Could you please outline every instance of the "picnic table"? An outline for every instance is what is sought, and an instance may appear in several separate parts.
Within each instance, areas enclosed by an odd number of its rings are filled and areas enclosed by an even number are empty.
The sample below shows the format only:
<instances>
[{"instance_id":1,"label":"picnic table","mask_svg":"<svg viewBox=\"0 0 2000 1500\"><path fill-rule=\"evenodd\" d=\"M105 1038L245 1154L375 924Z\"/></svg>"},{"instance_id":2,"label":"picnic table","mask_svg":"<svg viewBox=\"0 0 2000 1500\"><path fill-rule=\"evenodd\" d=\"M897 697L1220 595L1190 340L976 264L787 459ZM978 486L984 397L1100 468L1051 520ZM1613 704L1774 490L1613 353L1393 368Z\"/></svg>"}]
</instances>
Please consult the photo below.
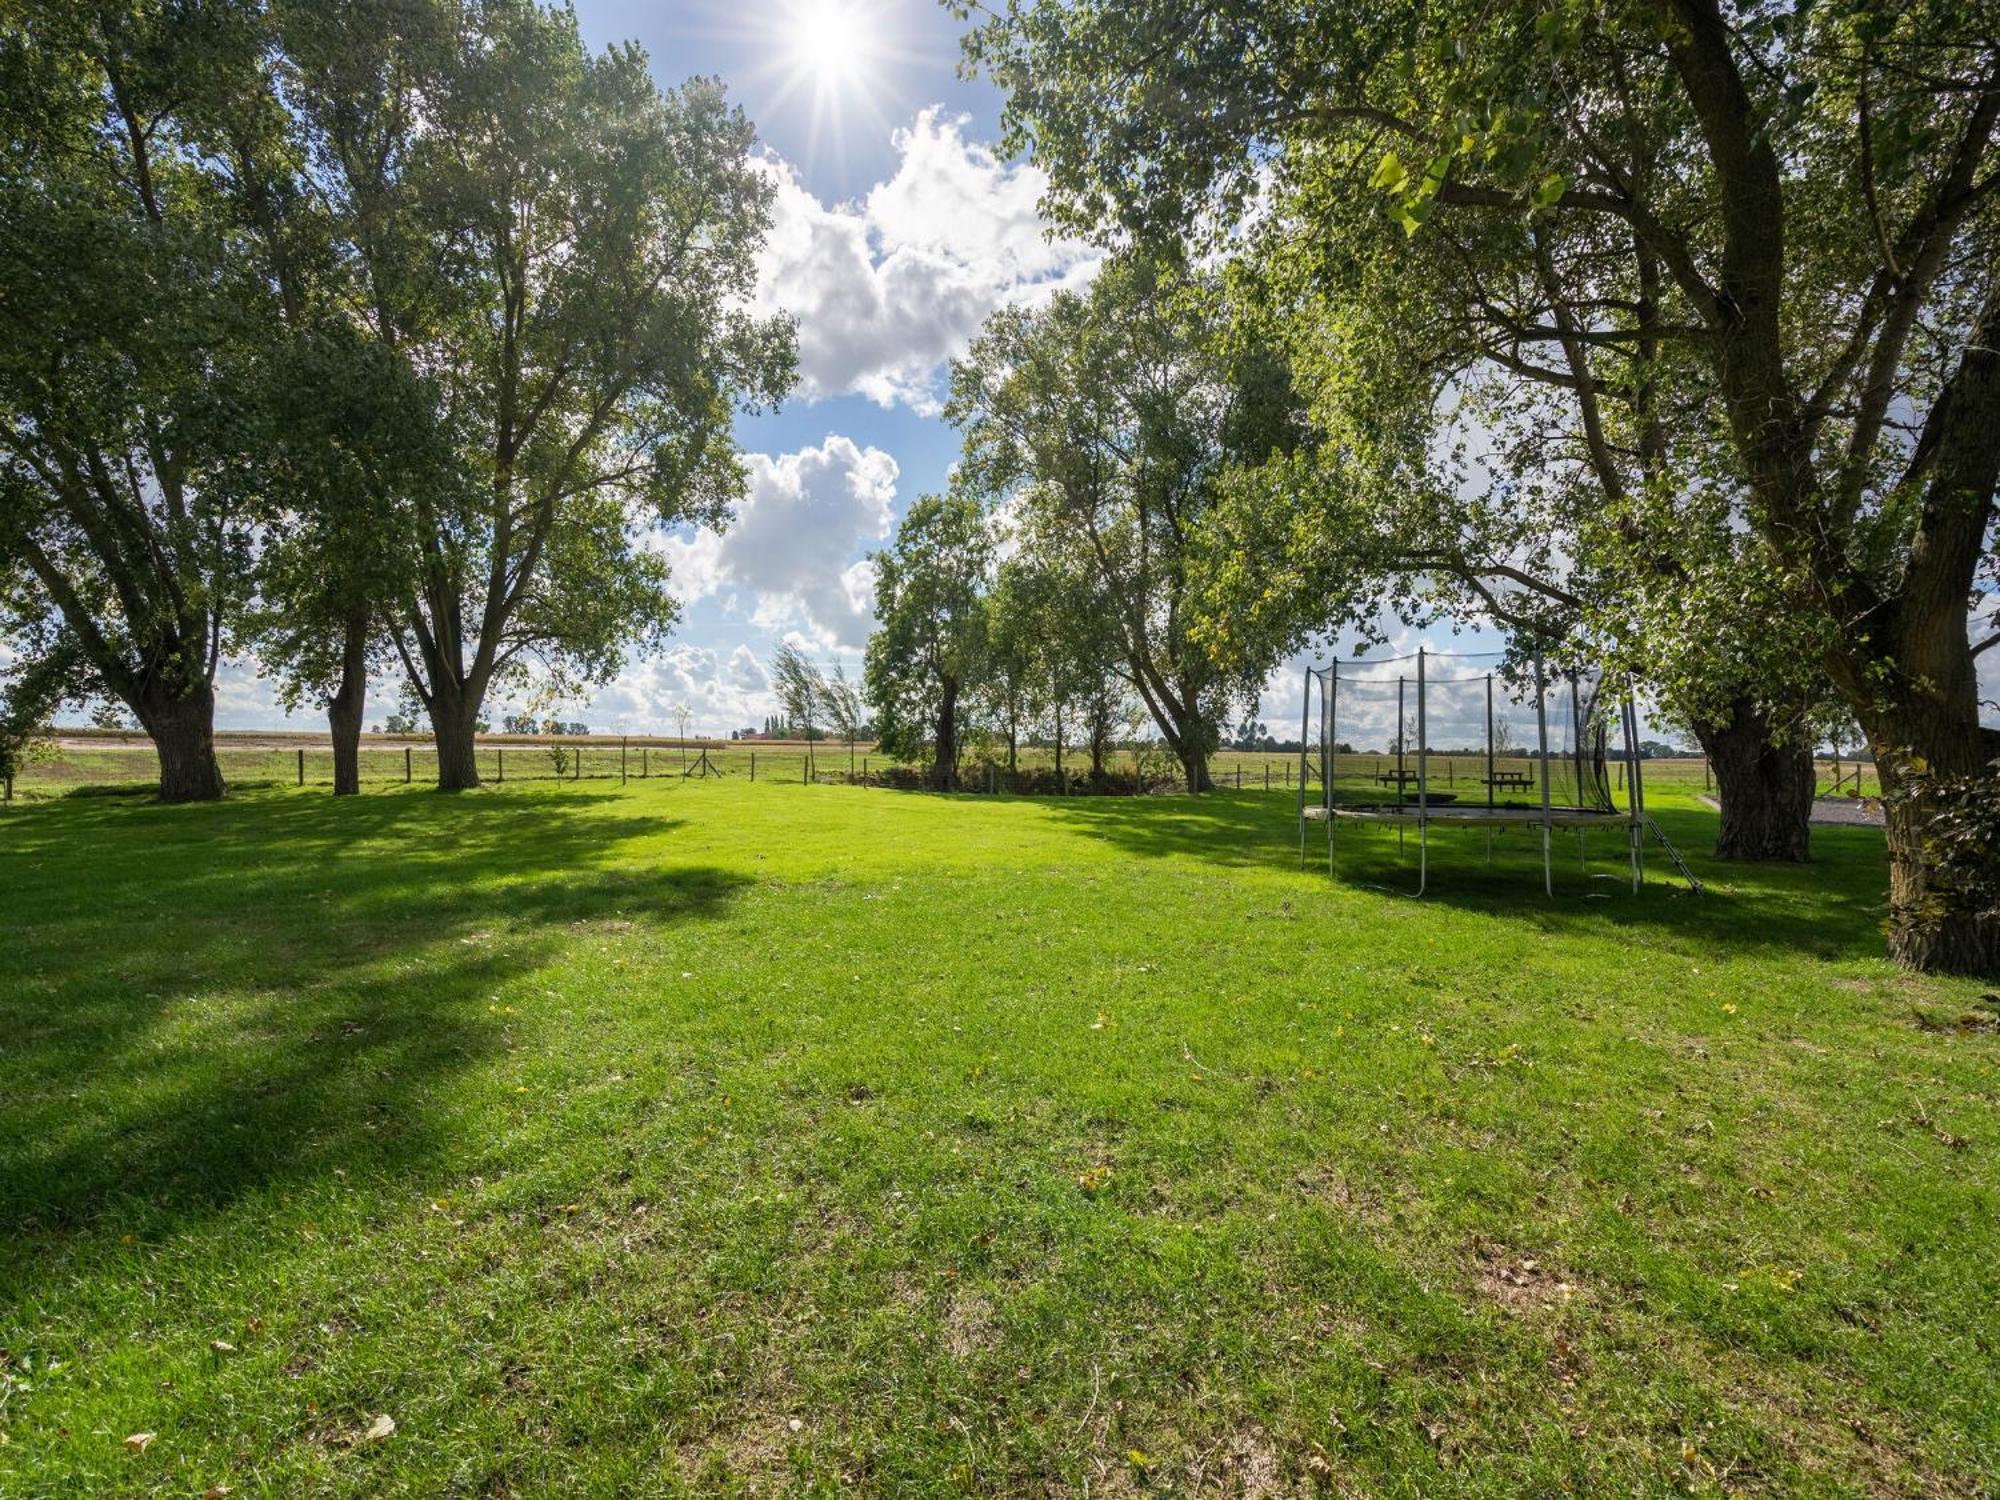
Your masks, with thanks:
<instances>
[{"instance_id":1,"label":"picnic table","mask_svg":"<svg viewBox=\"0 0 2000 1500\"><path fill-rule=\"evenodd\" d=\"M1485 784L1493 788L1531 789L1534 785L1532 773L1519 771L1496 771L1482 779Z\"/></svg>"},{"instance_id":2,"label":"picnic table","mask_svg":"<svg viewBox=\"0 0 2000 1500\"><path fill-rule=\"evenodd\" d=\"M1419 781L1420 773L1415 770L1406 769L1378 772L1374 778L1377 783L1384 785L1405 785Z\"/></svg>"}]
</instances>

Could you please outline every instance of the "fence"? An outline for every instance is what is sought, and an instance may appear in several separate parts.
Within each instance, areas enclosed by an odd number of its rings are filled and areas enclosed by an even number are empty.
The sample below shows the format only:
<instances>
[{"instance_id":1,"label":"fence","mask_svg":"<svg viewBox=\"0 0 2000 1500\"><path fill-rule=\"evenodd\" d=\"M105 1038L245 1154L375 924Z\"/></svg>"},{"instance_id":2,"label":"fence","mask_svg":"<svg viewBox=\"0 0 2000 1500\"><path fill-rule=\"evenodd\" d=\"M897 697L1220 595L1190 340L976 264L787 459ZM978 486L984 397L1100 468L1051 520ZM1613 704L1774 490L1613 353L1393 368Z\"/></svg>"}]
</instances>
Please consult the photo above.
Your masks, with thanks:
<instances>
[{"instance_id":1,"label":"fence","mask_svg":"<svg viewBox=\"0 0 2000 1500\"><path fill-rule=\"evenodd\" d=\"M495 783L602 782L673 779L701 774L704 753L708 772L745 780L797 784L807 780L808 748L799 743L648 739L621 741L595 737L556 741L484 740L475 749L482 780ZM1104 778L1090 779L1088 752L1066 746L1059 781L1052 746L1021 746L1013 773L1001 762L975 761L962 768L961 790L1016 795L1131 795L1139 790L1135 751L1124 746L1108 754ZM157 784L157 759L150 744L136 735L130 739L68 742L52 757L30 761L14 788L18 799L39 800L80 790L143 790ZM238 744L224 734L216 749L225 779L231 786L332 786L334 762L328 745ZM811 752L814 781L912 787L927 785L924 768L888 760L868 745L856 745L851 762L846 745L821 742ZM435 784L437 759L429 743L363 742L358 762L364 787ZM1223 750L1210 763L1215 785L1226 790L1293 791L1297 765L1296 753ZM1647 761L1650 786L1703 790L1705 764L1698 758ZM1342 752L1334 757L1336 778L1369 782L1393 768L1393 754ZM1432 773L1446 789L1483 774L1483 758L1432 753ZM1155 754L1148 790L1176 785L1177 769ZM1872 764L1860 764L1861 795L1880 793ZM1841 762L1842 795L1856 791L1857 762ZM1822 792L1834 775L1833 762L1821 761ZM1614 761L1609 774L1622 786L1623 766ZM1309 764L1310 785L1317 786L1317 764ZM560 771L552 751L565 752Z\"/></svg>"}]
</instances>

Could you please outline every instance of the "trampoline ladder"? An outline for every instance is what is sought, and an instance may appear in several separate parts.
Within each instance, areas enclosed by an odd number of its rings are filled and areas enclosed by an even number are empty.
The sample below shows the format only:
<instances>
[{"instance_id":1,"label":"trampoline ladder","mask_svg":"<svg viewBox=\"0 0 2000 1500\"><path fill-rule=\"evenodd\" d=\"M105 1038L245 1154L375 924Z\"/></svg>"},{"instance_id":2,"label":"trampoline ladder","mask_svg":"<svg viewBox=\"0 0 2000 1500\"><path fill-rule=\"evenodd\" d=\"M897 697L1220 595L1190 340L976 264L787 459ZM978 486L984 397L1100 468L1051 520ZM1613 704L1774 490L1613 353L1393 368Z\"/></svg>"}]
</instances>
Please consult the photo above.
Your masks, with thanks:
<instances>
[{"instance_id":1,"label":"trampoline ladder","mask_svg":"<svg viewBox=\"0 0 2000 1500\"><path fill-rule=\"evenodd\" d=\"M1646 825L1666 854L1670 861L1695 895L1703 894L1705 888L1688 866L1683 857L1656 820L1649 814L1646 818Z\"/></svg>"}]
</instances>

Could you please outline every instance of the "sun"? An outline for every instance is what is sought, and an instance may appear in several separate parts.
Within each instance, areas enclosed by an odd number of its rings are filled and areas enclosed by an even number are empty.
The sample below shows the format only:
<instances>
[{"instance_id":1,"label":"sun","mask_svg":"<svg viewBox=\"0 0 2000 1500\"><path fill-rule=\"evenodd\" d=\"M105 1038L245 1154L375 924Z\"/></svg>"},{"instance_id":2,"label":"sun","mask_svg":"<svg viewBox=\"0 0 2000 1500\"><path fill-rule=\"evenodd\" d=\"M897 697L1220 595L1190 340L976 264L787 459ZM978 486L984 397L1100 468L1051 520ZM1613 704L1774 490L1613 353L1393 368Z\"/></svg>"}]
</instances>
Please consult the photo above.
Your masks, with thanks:
<instances>
[{"instance_id":1,"label":"sun","mask_svg":"<svg viewBox=\"0 0 2000 1500\"><path fill-rule=\"evenodd\" d=\"M941 65L918 40L910 12L918 0L709 0L730 15L718 23L718 33L737 38L758 59L750 66L753 118L803 117L805 128L804 158L842 158L848 133L884 137L893 126L887 114L891 102L905 99L908 75L919 68Z\"/></svg>"},{"instance_id":2,"label":"sun","mask_svg":"<svg viewBox=\"0 0 2000 1500\"><path fill-rule=\"evenodd\" d=\"M861 80L871 61L871 40L867 33L869 18L839 0L798 0L791 8L791 65L795 74L836 89Z\"/></svg>"}]
</instances>

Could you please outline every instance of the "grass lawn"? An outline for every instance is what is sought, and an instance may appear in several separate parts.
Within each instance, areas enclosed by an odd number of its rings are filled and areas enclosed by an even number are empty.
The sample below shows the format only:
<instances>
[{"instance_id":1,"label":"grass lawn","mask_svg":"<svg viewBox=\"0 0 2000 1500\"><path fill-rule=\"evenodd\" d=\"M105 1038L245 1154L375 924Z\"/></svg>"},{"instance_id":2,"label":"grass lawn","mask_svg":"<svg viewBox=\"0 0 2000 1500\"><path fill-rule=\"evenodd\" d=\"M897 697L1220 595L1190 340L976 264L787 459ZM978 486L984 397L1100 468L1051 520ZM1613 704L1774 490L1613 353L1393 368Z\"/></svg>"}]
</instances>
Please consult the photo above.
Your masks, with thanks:
<instances>
[{"instance_id":1,"label":"grass lawn","mask_svg":"<svg viewBox=\"0 0 2000 1500\"><path fill-rule=\"evenodd\" d=\"M349 800L273 787L200 808L70 796L0 812L0 1496L249 1495L1057 1494L1990 1493L2000 1488L2000 1044L1980 985L1900 977L1879 958L1884 872L1879 831L1820 829L1809 871L1712 868L1699 901L1660 873L1633 898L1608 837L1587 876L1566 844L1553 905L1518 834L1488 870L1479 834L1440 835L1424 902L1390 832L1353 843L1338 883L1299 867L1287 795L1034 801L729 781L511 785L451 799L394 786ZM1688 791L1661 791L1664 822L1693 851L1714 831Z\"/></svg>"}]
</instances>

